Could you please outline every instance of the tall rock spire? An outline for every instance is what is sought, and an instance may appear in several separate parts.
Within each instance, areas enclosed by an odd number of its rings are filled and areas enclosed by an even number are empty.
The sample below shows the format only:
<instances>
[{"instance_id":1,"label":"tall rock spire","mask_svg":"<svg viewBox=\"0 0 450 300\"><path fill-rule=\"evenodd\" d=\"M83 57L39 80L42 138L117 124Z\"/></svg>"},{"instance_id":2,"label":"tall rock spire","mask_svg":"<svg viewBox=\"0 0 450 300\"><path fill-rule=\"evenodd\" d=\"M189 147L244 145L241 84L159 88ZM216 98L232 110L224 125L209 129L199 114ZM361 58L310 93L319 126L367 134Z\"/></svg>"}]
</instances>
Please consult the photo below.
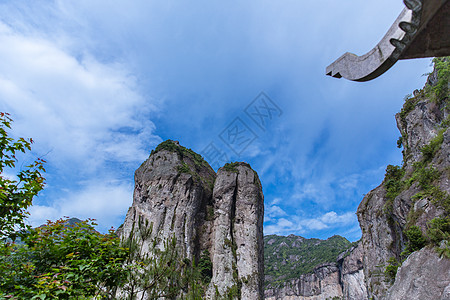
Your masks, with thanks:
<instances>
[{"instance_id":1,"label":"tall rock spire","mask_svg":"<svg viewBox=\"0 0 450 300\"><path fill-rule=\"evenodd\" d=\"M206 292L205 299L219 299L225 297L235 299L263 299L264 264L263 259L263 197L261 184L257 175L248 164L242 163L227 164L216 173L202 157L191 150L181 146L176 142L169 140L162 143L153 151L148 159L136 170L133 203L128 212L121 232L122 236L127 236L133 230L133 225L141 220L146 221L152 226L152 234L148 241L144 241L144 251L149 248L149 244L156 238L159 242L159 246L163 247L165 241L175 237L179 254L184 258L197 261L203 253L209 253L212 264L212 279Z\"/></svg>"}]
</instances>

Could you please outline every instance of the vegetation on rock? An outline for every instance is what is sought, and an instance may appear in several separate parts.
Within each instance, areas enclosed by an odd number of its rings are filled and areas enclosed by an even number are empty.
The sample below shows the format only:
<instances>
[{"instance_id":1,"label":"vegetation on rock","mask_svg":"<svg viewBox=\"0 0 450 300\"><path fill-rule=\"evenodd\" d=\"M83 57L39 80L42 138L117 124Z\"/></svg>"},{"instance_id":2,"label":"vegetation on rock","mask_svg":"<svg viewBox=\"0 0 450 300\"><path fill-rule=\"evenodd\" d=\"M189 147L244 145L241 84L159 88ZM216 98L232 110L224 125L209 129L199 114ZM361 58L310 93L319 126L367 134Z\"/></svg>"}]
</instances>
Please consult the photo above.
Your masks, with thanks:
<instances>
[{"instance_id":1,"label":"vegetation on rock","mask_svg":"<svg viewBox=\"0 0 450 300\"><path fill-rule=\"evenodd\" d=\"M191 171L189 167L186 163L182 162L182 164L178 166L177 167L177 171L180 173L189 173L187 174L191 173Z\"/></svg>"},{"instance_id":2,"label":"vegetation on rock","mask_svg":"<svg viewBox=\"0 0 450 300\"><path fill-rule=\"evenodd\" d=\"M223 168L226 171L231 172L238 173L238 171L236 167L240 164L236 162L232 162L234 163L226 163Z\"/></svg>"},{"instance_id":3,"label":"vegetation on rock","mask_svg":"<svg viewBox=\"0 0 450 300\"><path fill-rule=\"evenodd\" d=\"M433 63L435 67L437 74L437 81L435 84L426 86L425 89L427 96L431 97L432 101L435 101L439 103L443 101L449 97L450 67L450 57L437 57L433 59ZM447 108L448 110L448 103Z\"/></svg>"},{"instance_id":4,"label":"vegetation on rock","mask_svg":"<svg viewBox=\"0 0 450 300\"><path fill-rule=\"evenodd\" d=\"M350 248L353 244L343 237L339 236L335 236L331 237L326 240L314 239L306 239L299 236L292 235L286 236L268 235L264 237L265 278L265 285L275 287L291 279L297 279L302 275L312 272L316 266L326 263L331 263L336 262L338 255Z\"/></svg>"},{"instance_id":5,"label":"vegetation on rock","mask_svg":"<svg viewBox=\"0 0 450 300\"><path fill-rule=\"evenodd\" d=\"M402 167L389 165L386 170L384 185L386 192L386 199L384 211L388 216L388 220L393 221L393 202L402 192L412 188L420 190L411 197L413 203L421 199L426 199L443 211L442 215L429 221L426 228L421 228L415 224L424 210L416 209L412 205L407 217L406 224L403 233L406 241L399 257L392 257L387 263L385 273L387 280L394 280L397 269L409 254L422 248L428 244L436 246L441 255L450 256L450 250L448 246L448 242L450 235L450 194L439 186L440 178L444 177L446 171L440 167L442 160L435 160L441 152L445 134L449 127L449 99L450 57L433 59L435 70L430 76L424 89L416 92L414 97L407 96L403 107L399 115L403 128L407 128L406 119L420 101L433 101L447 118L440 121L436 128L437 135L420 149L421 156L419 160L410 165L405 165L411 150L407 142L408 137L406 132L402 132L402 136L397 142L398 146L404 146L404 163Z\"/></svg>"},{"instance_id":6,"label":"vegetation on rock","mask_svg":"<svg viewBox=\"0 0 450 300\"><path fill-rule=\"evenodd\" d=\"M386 281L390 282L392 283L395 279L399 267L399 263L395 257L391 257L387 262L388 264L386 267L384 272Z\"/></svg>"},{"instance_id":7,"label":"vegetation on rock","mask_svg":"<svg viewBox=\"0 0 450 300\"><path fill-rule=\"evenodd\" d=\"M247 167L251 169L251 167L248 163L242 162L234 162L230 163L226 163L223 167L224 170L230 172L238 173L238 171L237 166L242 165Z\"/></svg>"},{"instance_id":8,"label":"vegetation on rock","mask_svg":"<svg viewBox=\"0 0 450 300\"><path fill-rule=\"evenodd\" d=\"M188 299L200 299L205 291L209 265L207 258L203 255L200 259L201 263L197 267L195 262L180 256L177 247L177 242L175 238L164 241L162 250L159 246L160 242L157 238L151 239L153 227L147 220L145 222L140 218L137 224L133 224L133 228L128 237L122 241L122 246L129 250L128 255L125 260L124 269L126 276L121 288L122 298L131 300L138 299L145 295L146 299L159 299L157 298L177 299L181 298ZM148 249L143 249L144 241L150 242Z\"/></svg>"},{"instance_id":9,"label":"vegetation on rock","mask_svg":"<svg viewBox=\"0 0 450 300\"><path fill-rule=\"evenodd\" d=\"M203 283L203 284L207 285L211 281L212 275L212 266L213 268L212 262L210 258L210 253L208 250L204 250L206 251L203 251L200 257L198 264L197 263L198 270L200 273L201 279Z\"/></svg>"},{"instance_id":10,"label":"vegetation on rock","mask_svg":"<svg viewBox=\"0 0 450 300\"><path fill-rule=\"evenodd\" d=\"M203 158L201 155L188 148L182 146L171 140L166 140L158 145L155 149L151 151L151 155L158 153L160 151L164 150L172 152L177 153L181 160L185 157L190 157L193 161L197 168L198 167L209 165L208 164Z\"/></svg>"},{"instance_id":11,"label":"vegetation on rock","mask_svg":"<svg viewBox=\"0 0 450 300\"><path fill-rule=\"evenodd\" d=\"M201 155L196 153L192 150L188 148L182 146L178 144L178 142L170 140L166 140L158 145L155 149L151 151L151 156L156 154L161 151L168 151L177 154L180 160L180 164L176 167L176 171L180 174L190 174L196 183L200 183L204 186L212 191L214 183L214 179L209 176L209 175L214 173L214 171ZM209 174L204 172L205 169L209 169Z\"/></svg>"}]
</instances>

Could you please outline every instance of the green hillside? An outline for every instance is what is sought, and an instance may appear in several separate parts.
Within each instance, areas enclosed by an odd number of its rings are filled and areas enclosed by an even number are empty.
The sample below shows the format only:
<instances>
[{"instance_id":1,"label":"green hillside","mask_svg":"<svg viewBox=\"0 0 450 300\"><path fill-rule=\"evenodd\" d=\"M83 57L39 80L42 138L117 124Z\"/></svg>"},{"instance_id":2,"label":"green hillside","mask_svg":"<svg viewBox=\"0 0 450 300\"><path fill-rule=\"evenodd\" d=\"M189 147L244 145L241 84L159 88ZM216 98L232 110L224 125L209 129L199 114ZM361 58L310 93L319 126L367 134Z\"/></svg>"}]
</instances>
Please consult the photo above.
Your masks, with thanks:
<instances>
[{"instance_id":1,"label":"green hillside","mask_svg":"<svg viewBox=\"0 0 450 300\"><path fill-rule=\"evenodd\" d=\"M298 278L302 275L313 271L314 267L321 264L331 262L335 262L339 254L351 247L353 244L343 237L335 235L326 240L314 239L306 239L302 237L293 235L286 236L268 235L264 237L265 278L265 284L271 286L275 286L290 279Z\"/></svg>"}]
</instances>

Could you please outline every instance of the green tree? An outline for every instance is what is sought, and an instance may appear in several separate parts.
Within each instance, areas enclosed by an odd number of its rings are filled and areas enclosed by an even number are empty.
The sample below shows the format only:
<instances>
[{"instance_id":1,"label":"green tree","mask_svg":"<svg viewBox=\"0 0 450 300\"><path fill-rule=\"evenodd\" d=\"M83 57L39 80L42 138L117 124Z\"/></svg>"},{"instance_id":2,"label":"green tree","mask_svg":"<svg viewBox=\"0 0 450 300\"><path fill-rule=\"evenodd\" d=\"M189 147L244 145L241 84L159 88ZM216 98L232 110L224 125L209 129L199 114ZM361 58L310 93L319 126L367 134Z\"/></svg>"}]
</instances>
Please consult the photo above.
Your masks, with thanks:
<instances>
[{"instance_id":1,"label":"green tree","mask_svg":"<svg viewBox=\"0 0 450 300\"><path fill-rule=\"evenodd\" d=\"M388 264L386 267L384 272L385 276L385 280L388 282L393 282L395 279L399 265L400 265L395 257L391 257L387 262Z\"/></svg>"},{"instance_id":2,"label":"green tree","mask_svg":"<svg viewBox=\"0 0 450 300\"><path fill-rule=\"evenodd\" d=\"M24 244L2 243L0 250L0 271L2 275L0 279L0 296L18 299L88 299L93 297L97 299L111 298L125 282L126 277L123 263L128 255L128 250L120 246L120 240L112 229L108 234L101 234L94 230L94 221L89 219L72 225L68 224L67 219L62 219L55 222L48 221L46 225L30 230L23 238Z\"/></svg>"},{"instance_id":3,"label":"green tree","mask_svg":"<svg viewBox=\"0 0 450 300\"><path fill-rule=\"evenodd\" d=\"M423 235L421 230L418 226L414 225L404 232L408 240L405 249L401 254L403 257L407 257L410 254L415 251L417 251L424 247L427 243L427 241Z\"/></svg>"},{"instance_id":4,"label":"green tree","mask_svg":"<svg viewBox=\"0 0 450 300\"><path fill-rule=\"evenodd\" d=\"M28 139L20 138L16 140L12 138L8 135L8 131L11 127L12 119L8 113L0 112L0 239L10 238L15 239L17 230L25 228L24 220L27 214L26 210L32 203L32 199L43 189L44 183L44 179L41 172L45 172L44 165L45 161L39 158L21 170L16 175L17 179L8 178L5 174L6 169L13 172L18 161L16 155L21 152L24 153L31 150L32 138Z\"/></svg>"}]
</instances>

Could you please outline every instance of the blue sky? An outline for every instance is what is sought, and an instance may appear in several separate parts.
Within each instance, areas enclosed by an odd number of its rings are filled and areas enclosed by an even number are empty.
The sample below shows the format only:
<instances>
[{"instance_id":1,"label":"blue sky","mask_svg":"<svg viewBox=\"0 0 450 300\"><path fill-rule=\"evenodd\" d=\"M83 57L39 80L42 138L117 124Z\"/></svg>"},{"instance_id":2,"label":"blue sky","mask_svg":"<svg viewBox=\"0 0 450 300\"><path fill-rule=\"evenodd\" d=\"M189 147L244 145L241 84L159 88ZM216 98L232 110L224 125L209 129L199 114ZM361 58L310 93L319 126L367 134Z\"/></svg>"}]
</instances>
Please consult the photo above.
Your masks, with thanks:
<instances>
[{"instance_id":1,"label":"blue sky","mask_svg":"<svg viewBox=\"0 0 450 300\"><path fill-rule=\"evenodd\" d=\"M0 110L10 112L15 121L13 134L33 138L36 142L29 160L41 155L47 159L47 187L34 202L29 219L31 225L41 225L45 220L68 216L98 219L100 230L121 225L132 198L134 170L143 162L158 143L167 139L179 140L181 144L202 154L212 144L231 161L246 161L259 173L265 196L265 234L296 234L308 237L326 238L338 233L353 241L361 236L355 213L362 196L381 182L386 164L401 164L401 151L396 148L397 132L394 116L401 108L404 96L423 86L426 78L421 75L430 71L430 59L401 61L380 78L366 83L356 83L325 76L325 67L347 51L362 55L376 45L403 8L403 1L337 1L333 0L305 1L79 1L6 1L0 2ZM244 111L260 100L261 91L269 98L266 102L277 108L261 128ZM250 142L232 150L227 143L229 129L246 128Z\"/></svg>"}]
</instances>

